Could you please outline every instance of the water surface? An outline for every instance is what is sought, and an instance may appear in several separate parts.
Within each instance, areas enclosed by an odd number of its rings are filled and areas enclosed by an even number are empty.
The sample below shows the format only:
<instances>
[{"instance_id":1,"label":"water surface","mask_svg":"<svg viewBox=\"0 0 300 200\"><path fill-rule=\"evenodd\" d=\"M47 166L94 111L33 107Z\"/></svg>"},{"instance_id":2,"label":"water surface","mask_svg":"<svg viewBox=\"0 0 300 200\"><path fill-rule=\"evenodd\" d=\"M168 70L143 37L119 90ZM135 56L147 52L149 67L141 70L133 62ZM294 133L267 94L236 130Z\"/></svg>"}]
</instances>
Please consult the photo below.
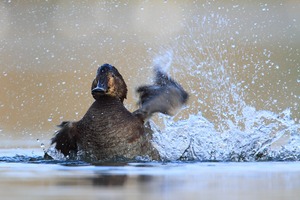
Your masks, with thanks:
<instances>
[{"instance_id":1,"label":"water surface","mask_svg":"<svg viewBox=\"0 0 300 200\"><path fill-rule=\"evenodd\" d=\"M206 162L172 162L164 163L158 162L136 163L104 163L97 165L92 165L81 162L59 162L47 163L41 160L40 161L34 160L23 162L0 162L0 174L1 178L0 183L1 189L0 194L3 199L101 199L220 199L270 199L274 200L285 199L298 199L300 186L300 162L276 162L242 163Z\"/></svg>"}]
</instances>

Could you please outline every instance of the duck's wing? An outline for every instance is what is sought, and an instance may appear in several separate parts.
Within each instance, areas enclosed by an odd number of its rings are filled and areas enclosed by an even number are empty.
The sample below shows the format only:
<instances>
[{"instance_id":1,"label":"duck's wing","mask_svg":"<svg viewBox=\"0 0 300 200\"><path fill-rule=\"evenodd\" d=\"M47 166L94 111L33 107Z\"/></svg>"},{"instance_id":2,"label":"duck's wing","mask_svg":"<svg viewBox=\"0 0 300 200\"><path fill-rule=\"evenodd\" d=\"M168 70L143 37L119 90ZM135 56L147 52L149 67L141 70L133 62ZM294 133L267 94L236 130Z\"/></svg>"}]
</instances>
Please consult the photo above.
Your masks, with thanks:
<instances>
[{"instance_id":1,"label":"duck's wing","mask_svg":"<svg viewBox=\"0 0 300 200\"><path fill-rule=\"evenodd\" d=\"M140 108L132 114L139 116L137 117L141 118L144 122L151 117L153 113L160 112L169 115L174 115L178 109L182 107L186 103L188 99L188 94L182 87L182 86L157 67L155 70L155 83L152 85L148 85L139 87L136 91L139 95L140 101L139 99L139 104Z\"/></svg>"},{"instance_id":2,"label":"duck's wing","mask_svg":"<svg viewBox=\"0 0 300 200\"><path fill-rule=\"evenodd\" d=\"M55 148L59 151L65 156L69 156L71 153L76 152L77 152L77 134L76 129L75 122L64 121L59 125L57 126L61 128L61 129L57 131L55 135L52 139L51 141L51 145L54 144L55 144Z\"/></svg>"}]
</instances>

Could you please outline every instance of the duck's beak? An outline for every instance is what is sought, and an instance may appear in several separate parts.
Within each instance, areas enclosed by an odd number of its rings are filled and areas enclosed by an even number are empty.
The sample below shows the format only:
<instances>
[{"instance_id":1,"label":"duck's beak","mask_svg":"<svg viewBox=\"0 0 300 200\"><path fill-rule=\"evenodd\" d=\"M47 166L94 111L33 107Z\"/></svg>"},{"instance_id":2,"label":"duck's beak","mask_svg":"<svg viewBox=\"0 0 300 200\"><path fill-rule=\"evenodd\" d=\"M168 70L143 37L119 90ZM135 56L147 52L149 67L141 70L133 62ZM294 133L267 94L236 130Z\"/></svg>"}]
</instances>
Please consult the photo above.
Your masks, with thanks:
<instances>
[{"instance_id":1,"label":"duck's beak","mask_svg":"<svg viewBox=\"0 0 300 200\"><path fill-rule=\"evenodd\" d=\"M108 90L107 81L103 80L105 81L101 81L99 80L96 87L93 89L92 90L92 95L99 94L103 94L107 93Z\"/></svg>"}]
</instances>

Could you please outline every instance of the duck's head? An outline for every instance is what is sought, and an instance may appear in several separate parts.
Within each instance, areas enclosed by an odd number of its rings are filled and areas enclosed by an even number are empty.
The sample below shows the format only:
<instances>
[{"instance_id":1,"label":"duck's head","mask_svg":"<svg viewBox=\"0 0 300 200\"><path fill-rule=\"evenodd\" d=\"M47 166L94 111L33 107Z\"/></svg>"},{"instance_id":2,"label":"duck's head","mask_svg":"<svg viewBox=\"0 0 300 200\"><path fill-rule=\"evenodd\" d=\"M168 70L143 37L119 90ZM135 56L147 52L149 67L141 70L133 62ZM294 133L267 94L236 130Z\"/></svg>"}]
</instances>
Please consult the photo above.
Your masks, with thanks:
<instances>
[{"instance_id":1,"label":"duck's head","mask_svg":"<svg viewBox=\"0 0 300 200\"><path fill-rule=\"evenodd\" d=\"M122 103L126 97L127 93L127 87L125 82L123 78L116 68L114 66L107 64L105 64L98 68L96 76L92 83L91 92L94 99L97 100L104 96L110 96L119 99Z\"/></svg>"}]
</instances>

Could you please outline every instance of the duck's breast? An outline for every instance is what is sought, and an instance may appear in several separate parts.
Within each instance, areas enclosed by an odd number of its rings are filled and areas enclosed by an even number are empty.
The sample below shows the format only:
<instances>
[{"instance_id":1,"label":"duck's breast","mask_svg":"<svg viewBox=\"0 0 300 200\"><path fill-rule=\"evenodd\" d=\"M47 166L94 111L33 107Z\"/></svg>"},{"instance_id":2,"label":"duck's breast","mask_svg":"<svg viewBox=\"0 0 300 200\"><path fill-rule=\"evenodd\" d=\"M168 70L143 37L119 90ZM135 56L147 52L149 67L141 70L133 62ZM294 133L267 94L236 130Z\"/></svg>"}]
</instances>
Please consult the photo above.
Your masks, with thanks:
<instances>
[{"instance_id":1,"label":"duck's breast","mask_svg":"<svg viewBox=\"0 0 300 200\"><path fill-rule=\"evenodd\" d=\"M123 105L117 104L113 104L107 105L95 102L87 112L83 119L79 121L78 126L80 134L80 144L81 148L97 157L97 159L104 159L116 156L123 156L132 158L132 157L143 154L146 149L152 147L149 137L145 132L144 123L127 110Z\"/></svg>"}]
</instances>

